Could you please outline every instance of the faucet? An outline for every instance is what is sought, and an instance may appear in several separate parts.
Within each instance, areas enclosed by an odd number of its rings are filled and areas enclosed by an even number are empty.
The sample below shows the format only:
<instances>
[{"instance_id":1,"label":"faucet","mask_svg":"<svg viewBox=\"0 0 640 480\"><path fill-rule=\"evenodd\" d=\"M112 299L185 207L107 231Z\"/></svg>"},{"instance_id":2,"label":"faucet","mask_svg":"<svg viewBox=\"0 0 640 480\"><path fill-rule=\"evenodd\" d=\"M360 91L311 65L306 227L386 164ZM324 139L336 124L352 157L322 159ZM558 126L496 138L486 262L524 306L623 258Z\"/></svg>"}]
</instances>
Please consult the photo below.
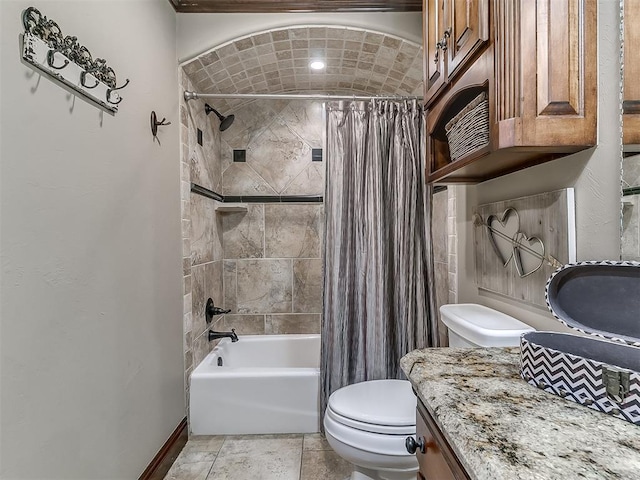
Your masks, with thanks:
<instances>
[{"instance_id":1,"label":"faucet","mask_svg":"<svg viewBox=\"0 0 640 480\"><path fill-rule=\"evenodd\" d=\"M222 338L230 338L232 342L236 342L238 341L238 337L236 333L235 334L235 329L232 329L231 332L220 332L208 330L208 340L211 341Z\"/></svg>"}]
</instances>

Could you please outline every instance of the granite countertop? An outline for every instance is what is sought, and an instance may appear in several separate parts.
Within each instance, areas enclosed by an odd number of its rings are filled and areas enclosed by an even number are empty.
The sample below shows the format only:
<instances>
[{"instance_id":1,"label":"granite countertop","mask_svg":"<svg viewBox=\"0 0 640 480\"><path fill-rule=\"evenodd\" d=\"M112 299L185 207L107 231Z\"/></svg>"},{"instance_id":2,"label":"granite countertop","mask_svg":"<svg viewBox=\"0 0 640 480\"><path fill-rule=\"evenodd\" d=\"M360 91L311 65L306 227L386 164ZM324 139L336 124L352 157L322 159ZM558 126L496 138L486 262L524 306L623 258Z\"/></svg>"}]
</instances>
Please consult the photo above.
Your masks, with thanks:
<instances>
[{"instance_id":1,"label":"granite countertop","mask_svg":"<svg viewBox=\"0 0 640 480\"><path fill-rule=\"evenodd\" d=\"M423 404L435 420L470 477L475 480L501 480L640 479L640 427L555 396L527 384L519 375L519 348L435 348L413 351L402 358L401 365Z\"/></svg>"}]
</instances>

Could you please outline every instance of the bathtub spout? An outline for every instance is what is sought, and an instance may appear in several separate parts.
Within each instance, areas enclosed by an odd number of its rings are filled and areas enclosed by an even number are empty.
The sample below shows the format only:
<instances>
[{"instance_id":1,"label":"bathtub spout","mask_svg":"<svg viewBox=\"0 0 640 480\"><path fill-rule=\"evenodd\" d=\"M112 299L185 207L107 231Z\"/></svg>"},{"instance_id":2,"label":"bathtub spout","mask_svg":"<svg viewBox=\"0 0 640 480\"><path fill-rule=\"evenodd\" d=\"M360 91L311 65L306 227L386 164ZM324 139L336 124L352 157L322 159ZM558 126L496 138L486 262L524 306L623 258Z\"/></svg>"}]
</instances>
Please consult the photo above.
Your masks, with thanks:
<instances>
[{"instance_id":1,"label":"bathtub spout","mask_svg":"<svg viewBox=\"0 0 640 480\"><path fill-rule=\"evenodd\" d=\"M230 338L232 342L236 342L238 341L238 337L236 333L235 334L235 329L232 329L231 332L218 332L209 330L208 333L208 340L211 341L222 338Z\"/></svg>"}]
</instances>

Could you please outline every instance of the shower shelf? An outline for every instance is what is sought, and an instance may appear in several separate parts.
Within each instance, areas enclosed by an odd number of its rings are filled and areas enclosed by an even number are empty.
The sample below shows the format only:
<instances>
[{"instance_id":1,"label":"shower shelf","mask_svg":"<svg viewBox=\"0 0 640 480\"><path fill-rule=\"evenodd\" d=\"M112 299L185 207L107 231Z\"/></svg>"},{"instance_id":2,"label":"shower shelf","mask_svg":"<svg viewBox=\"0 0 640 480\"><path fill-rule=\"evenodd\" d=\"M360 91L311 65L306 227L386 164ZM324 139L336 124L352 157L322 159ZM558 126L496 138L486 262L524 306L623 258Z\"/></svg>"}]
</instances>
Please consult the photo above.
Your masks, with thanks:
<instances>
[{"instance_id":1,"label":"shower shelf","mask_svg":"<svg viewBox=\"0 0 640 480\"><path fill-rule=\"evenodd\" d=\"M229 203L217 205L215 209L216 213L229 213L246 212L248 208L246 203Z\"/></svg>"}]
</instances>

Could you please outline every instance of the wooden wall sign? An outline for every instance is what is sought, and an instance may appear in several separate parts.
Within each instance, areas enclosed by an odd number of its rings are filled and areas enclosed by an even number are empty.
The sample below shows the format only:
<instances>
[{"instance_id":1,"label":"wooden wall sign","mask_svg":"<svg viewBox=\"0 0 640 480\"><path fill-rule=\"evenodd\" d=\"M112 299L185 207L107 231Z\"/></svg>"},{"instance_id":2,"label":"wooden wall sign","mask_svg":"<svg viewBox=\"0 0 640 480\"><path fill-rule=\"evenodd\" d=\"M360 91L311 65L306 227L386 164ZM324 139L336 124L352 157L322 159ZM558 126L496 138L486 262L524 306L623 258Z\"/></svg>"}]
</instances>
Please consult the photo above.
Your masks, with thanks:
<instances>
[{"instance_id":1,"label":"wooden wall sign","mask_svg":"<svg viewBox=\"0 0 640 480\"><path fill-rule=\"evenodd\" d=\"M546 308L544 289L547 279L559 266L576 260L575 230L575 205L573 188L572 188L478 206L474 215L474 240L476 281L478 288L496 293L530 304Z\"/></svg>"}]
</instances>

